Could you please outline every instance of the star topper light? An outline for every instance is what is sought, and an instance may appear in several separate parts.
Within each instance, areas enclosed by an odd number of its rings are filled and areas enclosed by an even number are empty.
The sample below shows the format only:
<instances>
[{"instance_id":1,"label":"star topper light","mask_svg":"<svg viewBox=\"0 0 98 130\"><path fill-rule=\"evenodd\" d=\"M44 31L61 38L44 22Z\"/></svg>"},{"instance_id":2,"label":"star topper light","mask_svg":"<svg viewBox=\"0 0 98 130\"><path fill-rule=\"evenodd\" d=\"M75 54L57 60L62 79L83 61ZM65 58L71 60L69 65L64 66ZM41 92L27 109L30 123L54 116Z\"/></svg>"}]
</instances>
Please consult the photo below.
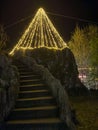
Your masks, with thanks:
<instances>
[{"instance_id":1,"label":"star topper light","mask_svg":"<svg viewBox=\"0 0 98 130\"><path fill-rule=\"evenodd\" d=\"M66 47L67 47L66 43L64 42L62 38L57 31L50 20L49 19L43 8L39 8L33 19L31 21L29 25L23 34L18 42L15 46L10 53L12 55L14 54L16 50L23 49L31 49L45 47L50 49L54 48L55 49L62 49Z\"/></svg>"}]
</instances>

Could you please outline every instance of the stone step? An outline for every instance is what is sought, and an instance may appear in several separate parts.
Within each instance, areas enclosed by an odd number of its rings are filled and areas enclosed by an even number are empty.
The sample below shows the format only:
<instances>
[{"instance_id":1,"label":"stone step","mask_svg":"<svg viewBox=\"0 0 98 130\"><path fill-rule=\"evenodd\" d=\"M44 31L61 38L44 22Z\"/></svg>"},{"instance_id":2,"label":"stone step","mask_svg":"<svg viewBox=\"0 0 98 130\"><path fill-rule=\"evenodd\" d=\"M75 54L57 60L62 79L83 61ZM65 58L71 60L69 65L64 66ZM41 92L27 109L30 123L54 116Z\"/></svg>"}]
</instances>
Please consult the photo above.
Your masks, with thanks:
<instances>
[{"instance_id":1,"label":"stone step","mask_svg":"<svg viewBox=\"0 0 98 130\"><path fill-rule=\"evenodd\" d=\"M37 107L25 108L16 108L12 111L22 111L35 110L48 110L57 108L57 106L55 105L51 105L53 106L41 106Z\"/></svg>"},{"instance_id":2,"label":"stone step","mask_svg":"<svg viewBox=\"0 0 98 130\"><path fill-rule=\"evenodd\" d=\"M36 97L47 96L51 95L51 92L47 90L33 90L29 91L20 91L19 96L19 98L29 98L32 97L30 98Z\"/></svg>"},{"instance_id":3,"label":"stone step","mask_svg":"<svg viewBox=\"0 0 98 130\"><path fill-rule=\"evenodd\" d=\"M34 72L30 71L28 72L19 72L20 76L24 75L22 76L31 75L33 74L34 76Z\"/></svg>"},{"instance_id":4,"label":"stone step","mask_svg":"<svg viewBox=\"0 0 98 130\"><path fill-rule=\"evenodd\" d=\"M28 108L31 107L29 108L33 107L37 107L46 106L57 105L57 104L54 98L53 97L49 98L47 97L46 99L45 97L41 98L40 97L38 98L33 98L36 100L32 100L32 97L30 101L30 99L26 100L24 100L20 99L16 101L16 105L15 108Z\"/></svg>"},{"instance_id":5,"label":"stone step","mask_svg":"<svg viewBox=\"0 0 98 130\"><path fill-rule=\"evenodd\" d=\"M66 124L61 122L62 121L58 118L43 118L45 119L41 118L40 119L36 119L24 120L8 121L6 126L6 130L69 130Z\"/></svg>"},{"instance_id":6,"label":"stone step","mask_svg":"<svg viewBox=\"0 0 98 130\"><path fill-rule=\"evenodd\" d=\"M41 79L40 76L31 74L32 75L20 75L20 80L27 80L30 79L28 80L35 79Z\"/></svg>"},{"instance_id":7,"label":"stone step","mask_svg":"<svg viewBox=\"0 0 98 130\"><path fill-rule=\"evenodd\" d=\"M43 123L57 123L62 122L58 119L60 118L43 118L45 119L41 118L40 119L36 119L24 120L15 120L11 121L13 120L7 121L7 124L24 124L24 123L26 124L33 123L31 124L36 123L34 124Z\"/></svg>"},{"instance_id":8,"label":"stone step","mask_svg":"<svg viewBox=\"0 0 98 130\"><path fill-rule=\"evenodd\" d=\"M43 96L45 97L41 97L29 98L22 98L24 99L18 98L17 101L33 101L42 100L53 99L53 97L51 96Z\"/></svg>"},{"instance_id":9,"label":"stone step","mask_svg":"<svg viewBox=\"0 0 98 130\"><path fill-rule=\"evenodd\" d=\"M12 111L12 112L9 117L8 119L9 121L12 120L21 120L34 119L47 118L56 117L60 116L58 114L58 108L53 108L55 109L49 109L39 110L35 110L31 109L33 110L28 110L16 111Z\"/></svg>"},{"instance_id":10,"label":"stone step","mask_svg":"<svg viewBox=\"0 0 98 130\"><path fill-rule=\"evenodd\" d=\"M43 80L39 79L34 79L28 80L30 79L26 80L20 80L20 85L26 85L35 84L38 83L36 84L40 83L43 83Z\"/></svg>"},{"instance_id":11,"label":"stone step","mask_svg":"<svg viewBox=\"0 0 98 130\"><path fill-rule=\"evenodd\" d=\"M28 73L33 72L34 74L34 72L27 68L18 68L19 73L25 73L23 72Z\"/></svg>"},{"instance_id":12,"label":"stone step","mask_svg":"<svg viewBox=\"0 0 98 130\"><path fill-rule=\"evenodd\" d=\"M20 87L20 91L26 91L39 90L47 90L49 88L47 86L41 83L34 83L36 84L32 83L34 84L30 84L22 85Z\"/></svg>"}]
</instances>

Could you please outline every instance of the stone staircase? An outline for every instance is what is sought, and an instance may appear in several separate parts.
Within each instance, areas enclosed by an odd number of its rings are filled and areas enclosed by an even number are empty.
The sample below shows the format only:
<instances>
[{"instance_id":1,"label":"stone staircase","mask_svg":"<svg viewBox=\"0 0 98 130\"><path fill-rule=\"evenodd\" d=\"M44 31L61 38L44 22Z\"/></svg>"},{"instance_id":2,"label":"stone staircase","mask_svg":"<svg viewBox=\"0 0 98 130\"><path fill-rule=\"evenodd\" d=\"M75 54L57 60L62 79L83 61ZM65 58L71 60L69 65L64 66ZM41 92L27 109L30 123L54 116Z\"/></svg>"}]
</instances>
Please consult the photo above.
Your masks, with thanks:
<instances>
[{"instance_id":1,"label":"stone staircase","mask_svg":"<svg viewBox=\"0 0 98 130\"><path fill-rule=\"evenodd\" d=\"M56 99L53 97L51 92L47 86L38 74L34 74L34 72L30 70L24 65L18 63L17 65L20 75L20 85L19 90L20 88L18 99L17 98L15 107L6 120L6 125L5 129L8 130L69 130L66 124L61 121L59 117L59 109L56 102Z\"/></svg>"}]
</instances>

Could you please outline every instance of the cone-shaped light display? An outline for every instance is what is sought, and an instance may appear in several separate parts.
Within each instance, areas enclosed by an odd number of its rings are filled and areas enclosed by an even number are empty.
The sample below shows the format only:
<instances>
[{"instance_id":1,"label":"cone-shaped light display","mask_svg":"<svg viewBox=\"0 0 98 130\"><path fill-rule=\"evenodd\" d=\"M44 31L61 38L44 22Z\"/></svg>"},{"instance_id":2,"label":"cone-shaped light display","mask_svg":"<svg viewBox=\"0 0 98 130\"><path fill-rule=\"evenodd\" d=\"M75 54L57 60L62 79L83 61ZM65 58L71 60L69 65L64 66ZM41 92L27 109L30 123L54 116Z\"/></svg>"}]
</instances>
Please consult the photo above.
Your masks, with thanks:
<instances>
[{"instance_id":1,"label":"cone-shaped light display","mask_svg":"<svg viewBox=\"0 0 98 130\"><path fill-rule=\"evenodd\" d=\"M63 40L51 22L45 12L41 7L37 12L35 16L32 20L27 28L18 42L15 46L10 53L10 54L14 54L15 51L21 48L24 49L31 49L43 47L58 49L61 49L67 47L66 43Z\"/></svg>"}]
</instances>

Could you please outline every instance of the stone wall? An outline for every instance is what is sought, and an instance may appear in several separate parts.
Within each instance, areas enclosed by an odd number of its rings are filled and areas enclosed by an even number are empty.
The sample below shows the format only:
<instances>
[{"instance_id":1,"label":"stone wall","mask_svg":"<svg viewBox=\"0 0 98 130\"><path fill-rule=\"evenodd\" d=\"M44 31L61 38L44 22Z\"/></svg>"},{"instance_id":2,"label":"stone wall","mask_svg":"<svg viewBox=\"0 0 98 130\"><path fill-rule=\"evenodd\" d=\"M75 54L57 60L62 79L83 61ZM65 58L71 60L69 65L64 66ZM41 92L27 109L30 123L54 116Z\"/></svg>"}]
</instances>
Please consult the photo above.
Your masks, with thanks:
<instances>
[{"instance_id":1,"label":"stone wall","mask_svg":"<svg viewBox=\"0 0 98 130\"><path fill-rule=\"evenodd\" d=\"M12 60L10 56L7 56L9 55L3 52L1 52L0 55L0 122L1 122L6 118L13 107L18 94L19 80L19 76L18 71L16 67L12 65Z\"/></svg>"},{"instance_id":2,"label":"stone wall","mask_svg":"<svg viewBox=\"0 0 98 130\"><path fill-rule=\"evenodd\" d=\"M67 92L71 95L80 95L87 94L87 89L81 82L78 76L78 70L76 62L73 54L69 48L65 48L62 50L49 49L42 47L44 48L37 48L33 50L31 49L30 51L29 49L23 50L21 49L16 52L15 55L19 56L20 55L26 55L33 58L39 65L42 65L48 69L56 79L60 80L61 83Z\"/></svg>"}]
</instances>

